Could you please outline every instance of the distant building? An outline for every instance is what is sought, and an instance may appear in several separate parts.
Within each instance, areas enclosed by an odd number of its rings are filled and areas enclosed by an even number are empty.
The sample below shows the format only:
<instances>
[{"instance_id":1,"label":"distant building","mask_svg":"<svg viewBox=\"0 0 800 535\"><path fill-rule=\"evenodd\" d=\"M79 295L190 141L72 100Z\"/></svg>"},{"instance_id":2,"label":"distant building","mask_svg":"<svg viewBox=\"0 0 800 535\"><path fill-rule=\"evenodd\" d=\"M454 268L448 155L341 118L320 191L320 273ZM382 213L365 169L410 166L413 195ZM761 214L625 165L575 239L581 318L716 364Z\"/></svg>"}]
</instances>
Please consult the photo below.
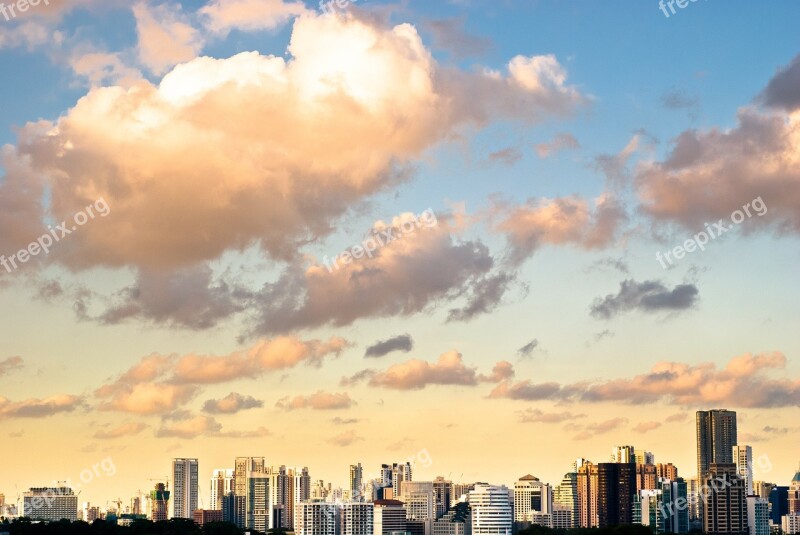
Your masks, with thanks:
<instances>
[{"instance_id":1,"label":"distant building","mask_svg":"<svg viewBox=\"0 0 800 535\"><path fill-rule=\"evenodd\" d=\"M336 504L319 501L310 501L298 503L295 527L295 535L339 535L340 509Z\"/></svg>"},{"instance_id":2,"label":"distant building","mask_svg":"<svg viewBox=\"0 0 800 535\"><path fill-rule=\"evenodd\" d=\"M746 495L751 497L754 493L753 488L753 483L752 450L751 446L745 445L735 445L732 449L732 462L737 465L737 470L740 476L745 480Z\"/></svg>"},{"instance_id":3,"label":"distant building","mask_svg":"<svg viewBox=\"0 0 800 535\"><path fill-rule=\"evenodd\" d=\"M438 519L448 513L453 502L453 485L451 481L447 480L443 477L439 476L433 481L434 503L436 516L434 517Z\"/></svg>"},{"instance_id":4,"label":"distant building","mask_svg":"<svg viewBox=\"0 0 800 535\"><path fill-rule=\"evenodd\" d=\"M170 496L170 491L166 490L166 487L164 483L157 483L154 488L150 493L149 498L150 505L149 516L150 520L154 521L164 521L168 519L169 504Z\"/></svg>"},{"instance_id":5,"label":"distant building","mask_svg":"<svg viewBox=\"0 0 800 535\"><path fill-rule=\"evenodd\" d=\"M794 476L789 487L787 496L788 514L791 515L800 515L800 468Z\"/></svg>"},{"instance_id":6,"label":"distant building","mask_svg":"<svg viewBox=\"0 0 800 535\"><path fill-rule=\"evenodd\" d=\"M406 531L406 510L402 501L396 500L377 500L373 502L373 531L374 535L389 535L403 533Z\"/></svg>"},{"instance_id":7,"label":"distant building","mask_svg":"<svg viewBox=\"0 0 800 535\"><path fill-rule=\"evenodd\" d=\"M214 469L210 481L210 501L209 505L212 510L222 510L225 496L233 492L234 469Z\"/></svg>"},{"instance_id":8,"label":"distant building","mask_svg":"<svg viewBox=\"0 0 800 535\"><path fill-rule=\"evenodd\" d=\"M287 516L288 522L287 529L294 530L296 514L298 504L302 502L310 500L311 488L311 482L308 467L296 467L288 469L289 481L289 493L290 499L288 503L289 509Z\"/></svg>"},{"instance_id":9,"label":"distant building","mask_svg":"<svg viewBox=\"0 0 800 535\"><path fill-rule=\"evenodd\" d=\"M223 522L223 513L221 509L219 510L198 509L193 512L193 518L194 522L201 526L208 523L219 522Z\"/></svg>"},{"instance_id":10,"label":"distant building","mask_svg":"<svg viewBox=\"0 0 800 535\"><path fill-rule=\"evenodd\" d=\"M374 508L373 503L367 502L349 502L341 505L339 534L344 535L374 535Z\"/></svg>"},{"instance_id":11,"label":"distant building","mask_svg":"<svg viewBox=\"0 0 800 535\"><path fill-rule=\"evenodd\" d=\"M468 500L472 510L472 535L510 535L512 531L513 515L512 517L513 502L507 486L496 486L483 483L476 483L475 488L468 493Z\"/></svg>"},{"instance_id":12,"label":"distant building","mask_svg":"<svg viewBox=\"0 0 800 535\"><path fill-rule=\"evenodd\" d=\"M749 531L749 535L770 535L769 512L769 501L756 496L746 496L747 512L747 518Z\"/></svg>"},{"instance_id":13,"label":"distant building","mask_svg":"<svg viewBox=\"0 0 800 535\"><path fill-rule=\"evenodd\" d=\"M703 532L713 534L748 534L745 481L739 474L737 465L730 463L711 463L708 468L704 491L706 495L703 517Z\"/></svg>"},{"instance_id":14,"label":"distant building","mask_svg":"<svg viewBox=\"0 0 800 535\"><path fill-rule=\"evenodd\" d=\"M465 502L459 502L433 523L433 535L472 535L472 530L471 508L469 504Z\"/></svg>"},{"instance_id":15,"label":"distant building","mask_svg":"<svg viewBox=\"0 0 800 535\"><path fill-rule=\"evenodd\" d=\"M198 497L198 460L195 458L175 458L173 461L173 490L172 494L173 518L184 518L188 519L192 518L193 511L197 509Z\"/></svg>"},{"instance_id":16,"label":"distant building","mask_svg":"<svg viewBox=\"0 0 800 535\"><path fill-rule=\"evenodd\" d=\"M550 485L542 482L535 476L529 474L520 478L514 485L514 522L529 522L539 524L547 525L551 523L549 518L545 519L534 520L534 515L549 515L552 511L552 489Z\"/></svg>"},{"instance_id":17,"label":"distant building","mask_svg":"<svg viewBox=\"0 0 800 535\"><path fill-rule=\"evenodd\" d=\"M411 521L422 522L424 527L424 535L431 535L433 522L436 518L436 511L434 501L434 487L433 482L425 482L401 481L401 493L399 499L405 504L406 512L406 520Z\"/></svg>"},{"instance_id":18,"label":"distant building","mask_svg":"<svg viewBox=\"0 0 800 535\"><path fill-rule=\"evenodd\" d=\"M577 527L579 518L578 499L578 493L577 472L569 472L564 475L560 484L555 487L554 494L554 507L558 506L566 508L571 511L571 516L570 523L571 527Z\"/></svg>"},{"instance_id":19,"label":"distant building","mask_svg":"<svg viewBox=\"0 0 800 535\"><path fill-rule=\"evenodd\" d=\"M782 517L782 521L781 525L784 535L795 535L800 534L800 514L794 514L792 515L786 515Z\"/></svg>"},{"instance_id":20,"label":"distant building","mask_svg":"<svg viewBox=\"0 0 800 535\"><path fill-rule=\"evenodd\" d=\"M362 465L359 463L354 465L350 465L349 472L349 487L352 500L361 500L363 484L363 470Z\"/></svg>"},{"instance_id":21,"label":"distant building","mask_svg":"<svg viewBox=\"0 0 800 535\"><path fill-rule=\"evenodd\" d=\"M599 527L598 502L598 466L588 461L584 461L582 465L577 468L577 483L579 520L578 527L586 528Z\"/></svg>"},{"instance_id":22,"label":"distant building","mask_svg":"<svg viewBox=\"0 0 800 535\"><path fill-rule=\"evenodd\" d=\"M630 463L598 463L598 489L597 493L598 527L602 528L617 525L633 523L633 505L636 492L636 464Z\"/></svg>"},{"instance_id":23,"label":"distant building","mask_svg":"<svg viewBox=\"0 0 800 535\"><path fill-rule=\"evenodd\" d=\"M29 517L33 520L49 521L68 520L73 521L77 520L78 504L78 498L70 487L33 487L23 495L21 516Z\"/></svg>"},{"instance_id":24,"label":"distant building","mask_svg":"<svg viewBox=\"0 0 800 535\"><path fill-rule=\"evenodd\" d=\"M645 489L656 489L658 479L656 466L652 464L642 464L636 463L636 490L639 491Z\"/></svg>"},{"instance_id":25,"label":"distant building","mask_svg":"<svg viewBox=\"0 0 800 535\"><path fill-rule=\"evenodd\" d=\"M656 480L662 479L668 479L674 481L679 478L678 471L677 467L671 463L659 463L655 465L656 469Z\"/></svg>"},{"instance_id":26,"label":"distant building","mask_svg":"<svg viewBox=\"0 0 800 535\"><path fill-rule=\"evenodd\" d=\"M654 453L643 450L635 450L635 463L645 465L655 465Z\"/></svg>"},{"instance_id":27,"label":"distant building","mask_svg":"<svg viewBox=\"0 0 800 535\"><path fill-rule=\"evenodd\" d=\"M788 500L789 486L773 486L770 491L768 500L770 505L770 517L772 524L780 526L782 517L788 514Z\"/></svg>"},{"instance_id":28,"label":"distant building","mask_svg":"<svg viewBox=\"0 0 800 535\"><path fill-rule=\"evenodd\" d=\"M635 463L635 450L633 446L628 445L626 446L619 446L612 448L611 463Z\"/></svg>"},{"instance_id":29,"label":"distant building","mask_svg":"<svg viewBox=\"0 0 800 535\"><path fill-rule=\"evenodd\" d=\"M705 480L711 464L726 464L733 463L733 448L737 443L737 412L724 409L719 410L697 411L696 416L697 450L697 475L701 481Z\"/></svg>"}]
</instances>

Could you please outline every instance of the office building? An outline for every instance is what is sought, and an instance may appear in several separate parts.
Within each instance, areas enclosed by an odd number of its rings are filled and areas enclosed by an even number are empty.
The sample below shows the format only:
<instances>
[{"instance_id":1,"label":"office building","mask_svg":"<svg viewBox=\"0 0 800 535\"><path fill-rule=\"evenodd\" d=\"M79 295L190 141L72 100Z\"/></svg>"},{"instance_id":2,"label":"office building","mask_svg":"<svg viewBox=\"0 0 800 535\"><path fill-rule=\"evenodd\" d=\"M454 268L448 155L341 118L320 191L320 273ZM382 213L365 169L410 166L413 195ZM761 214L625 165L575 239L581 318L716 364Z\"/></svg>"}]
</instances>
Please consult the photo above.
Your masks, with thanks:
<instances>
[{"instance_id":1,"label":"office building","mask_svg":"<svg viewBox=\"0 0 800 535\"><path fill-rule=\"evenodd\" d=\"M768 500L770 505L770 519L773 525L780 526L782 517L788 514L788 498L789 486L773 486L770 491Z\"/></svg>"},{"instance_id":2,"label":"office building","mask_svg":"<svg viewBox=\"0 0 800 535\"><path fill-rule=\"evenodd\" d=\"M577 482L579 522L578 527L589 528L599 526L598 503L598 466L588 461L584 461L582 465L577 468Z\"/></svg>"},{"instance_id":3,"label":"office building","mask_svg":"<svg viewBox=\"0 0 800 535\"><path fill-rule=\"evenodd\" d=\"M225 496L234 492L233 484L234 478L234 469L214 469L210 481L210 501L209 505L212 510L223 510L223 503Z\"/></svg>"},{"instance_id":4,"label":"office building","mask_svg":"<svg viewBox=\"0 0 800 535\"><path fill-rule=\"evenodd\" d=\"M570 506L554 503L550 516L551 520L549 527L553 529L571 529L575 527L574 520L574 509Z\"/></svg>"},{"instance_id":5,"label":"office building","mask_svg":"<svg viewBox=\"0 0 800 535\"><path fill-rule=\"evenodd\" d=\"M27 517L32 520L39 521L77 520L78 508L78 498L70 487L58 486L60 487L33 487L23 494L21 516Z\"/></svg>"},{"instance_id":6,"label":"office building","mask_svg":"<svg viewBox=\"0 0 800 535\"><path fill-rule=\"evenodd\" d=\"M452 494L453 485L451 481L447 480L443 477L439 476L433 481L434 503L436 516L435 517L436 519L440 518L449 512L453 501Z\"/></svg>"},{"instance_id":7,"label":"office building","mask_svg":"<svg viewBox=\"0 0 800 535\"><path fill-rule=\"evenodd\" d=\"M769 512L769 501L756 496L746 496L747 515L747 519L749 531L749 535L770 535Z\"/></svg>"},{"instance_id":8,"label":"office building","mask_svg":"<svg viewBox=\"0 0 800 535\"><path fill-rule=\"evenodd\" d=\"M512 534L513 510L513 504L510 492L506 486L496 486L483 483L476 483L475 488L468 493L468 501L472 510L472 535L508 535Z\"/></svg>"},{"instance_id":9,"label":"office building","mask_svg":"<svg viewBox=\"0 0 800 535\"><path fill-rule=\"evenodd\" d=\"M645 465L655 465L654 453L643 450L635 450L635 463Z\"/></svg>"},{"instance_id":10,"label":"office building","mask_svg":"<svg viewBox=\"0 0 800 535\"><path fill-rule=\"evenodd\" d=\"M543 483L535 476L529 474L520 478L514 485L514 522L527 522L538 523L533 521L533 515L537 514L542 515L549 515L552 511L552 489L549 484ZM549 524L549 519L543 522Z\"/></svg>"},{"instance_id":11,"label":"office building","mask_svg":"<svg viewBox=\"0 0 800 535\"><path fill-rule=\"evenodd\" d=\"M311 499L311 482L308 467L295 467L288 470L289 480L289 494L291 498L288 503L289 509L287 513L287 518L288 522L287 529L293 530L295 526L296 513L298 504Z\"/></svg>"},{"instance_id":12,"label":"office building","mask_svg":"<svg viewBox=\"0 0 800 535\"><path fill-rule=\"evenodd\" d=\"M794 476L790 484L787 495L788 514L793 515L800 515L800 468Z\"/></svg>"},{"instance_id":13,"label":"office building","mask_svg":"<svg viewBox=\"0 0 800 535\"><path fill-rule=\"evenodd\" d=\"M781 527L784 535L795 535L800 534L800 514L795 514L791 515L786 515L782 517Z\"/></svg>"},{"instance_id":14,"label":"office building","mask_svg":"<svg viewBox=\"0 0 800 535\"><path fill-rule=\"evenodd\" d=\"M704 482L711 463L726 464L733 463L733 448L737 443L737 425L736 412L723 409L696 412L697 459L697 475L700 480Z\"/></svg>"},{"instance_id":15,"label":"office building","mask_svg":"<svg viewBox=\"0 0 800 535\"><path fill-rule=\"evenodd\" d=\"M645 489L651 490L657 488L658 479L656 466L652 464L640 464L636 463L636 487L637 491Z\"/></svg>"},{"instance_id":16,"label":"office building","mask_svg":"<svg viewBox=\"0 0 800 535\"><path fill-rule=\"evenodd\" d=\"M401 492L399 499L405 504L407 521L422 522L425 535L431 535L433 522L436 518L436 512L434 498L433 482L424 482L402 481L400 490Z\"/></svg>"},{"instance_id":17,"label":"office building","mask_svg":"<svg viewBox=\"0 0 800 535\"><path fill-rule=\"evenodd\" d=\"M452 502L462 501L466 501L468 492L474 489L475 485L474 483L453 483L452 488L452 496L451 498Z\"/></svg>"},{"instance_id":18,"label":"office building","mask_svg":"<svg viewBox=\"0 0 800 535\"><path fill-rule=\"evenodd\" d=\"M269 480L270 500L269 525L269 529L287 529L291 523L289 520L289 514L293 507L289 504L292 500L289 476L286 466L281 466L277 467L267 467L266 470Z\"/></svg>"},{"instance_id":19,"label":"office building","mask_svg":"<svg viewBox=\"0 0 800 535\"><path fill-rule=\"evenodd\" d=\"M412 481L412 470L410 462L404 463L395 463L392 465L391 480L391 485L393 493L393 497L399 496L401 492L401 483L407 481Z\"/></svg>"},{"instance_id":20,"label":"office building","mask_svg":"<svg viewBox=\"0 0 800 535\"><path fill-rule=\"evenodd\" d=\"M269 484L269 475L266 470L266 465L263 457L236 457L234 471L234 482L233 511L234 523L241 529L252 529L264 532L269 528L269 522L271 514L271 499Z\"/></svg>"},{"instance_id":21,"label":"office building","mask_svg":"<svg viewBox=\"0 0 800 535\"><path fill-rule=\"evenodd\" d=\"M754 495L753 484L752 449L750 446L744 445L735 445L732 449L732 462L737 465L737 470L740 476L745 480L746 492L747 497Z\"/></svg>"},{"instance_id":22,"label":"office building","mask_svg":"<svg viewBox=\"0 0 800 535\"><path fill-rule=\"evenodd\" d=\"M677 467L671 463L659 463L655 465L656 469L656 480L663 479L668 479L673 481L679 479L678 471Z\"/></svg>"},{"instance_id":23,"label":"office building","mask_svg":"<svg viewBox=\"0 0 800 535\"><path fill-rule=\"evenodd\" d=\"M703 532L711 534L748 534L745 480L739 475L737 465L730 463L711 463L708 468L704 491L706 498L703 508Z\"/></svg>"},{"instance_id":24,"label":"office building","mask_svg":"<svg viewBox=\"0 0 800 535\"><path fill-rule=\"evenodd\" d=\"M374 535L386 535L401 534L406 531L406 510L403 502L396 500L377 500L373 502L373 529Z\"/></svg>"},{"instance_id":25,"label":"office building","mask_svg":"<svg viewBox=\"0 0 800 535\"><path fill-rule=\"evenodd\" d=\"M170 495L170 491L166 489L166 485L163 483L157 483L149 495L149 519L155 522L160 521L164 521L168 519Z\"/></svg>"},{"instance_id":26,"label":"office building","mask_svg":"<svg viewBox=\"0 0 800 535\"><path fill-rule=\"evenodd\" d=\"M356 500L360 500L362 496L363 482L363 470L361 464L359 463L354 465L350 465L349 472L349 486L351 499Z\"/></svg>"},{"instance_id":27,"label":"office building","mask_svg":"<svg viewBox=\"0 0 800 535\"><path fill-rule=\"evenodd\" d=\"M631 524L633 520L633 504L636 493L636 465L632 463L599 463L598 468L598 489L597 493L598 525L601 528L623 524Z\"/></svg>"},{"instance_id":28,"label":"office building","mask_svg":"<svg viewBox=\"0 0 800 535\"><path fill-rule=\"evenodd\" d=\"M320 501L308 501L297 504L297 511L295 525L295 535L341 535L340 516L341 511L337 504Z\"/></svg>"},{"instance_id":29,"label":"office building","mask_svg":"<svg viewBox=\"0 0 800 535\"><path fill-rule=\"evenodd\" d=\"M173 462L172 472L173 476L172 506L173 508L172 517L189 519L193 518L193 511L197 509L198 499L198 460L195 458L175 458Z\"/></svg>"}]
</instances>

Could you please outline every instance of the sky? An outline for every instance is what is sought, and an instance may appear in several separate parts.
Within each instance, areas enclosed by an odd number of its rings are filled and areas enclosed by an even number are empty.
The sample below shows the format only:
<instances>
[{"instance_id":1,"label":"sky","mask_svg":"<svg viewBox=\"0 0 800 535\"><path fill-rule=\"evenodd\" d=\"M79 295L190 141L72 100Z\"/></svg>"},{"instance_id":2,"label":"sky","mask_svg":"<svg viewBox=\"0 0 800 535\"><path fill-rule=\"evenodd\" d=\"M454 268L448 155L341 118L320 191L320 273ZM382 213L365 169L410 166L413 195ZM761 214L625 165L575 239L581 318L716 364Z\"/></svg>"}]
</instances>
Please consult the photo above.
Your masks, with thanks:
<instances>
[{"instance_id":1,"label":"sky","mask_svg":"<svg viewBox=\"0 0 800 535\"><path fill-rule=\"evenodd\" d=\"M797 272L800 228L800 3L712 0L660 6L655 0L585 1L486 0L300 2L296 0L212 0L202 1L44 0L22 12L0 8L0 420L0 490L10 501L26 488L70 479L84 500L102 506L129 498L169 475L173 457L198 457L204 500L212 469L232 467L235 456L264 456L271 465L308 466L312 477L345 486L350 463L361 462L369 476L383 463L415 460L414 478L509 484L528 472L556 485L577 456L607 462L615 445L633 444L690 477L696 474L694 412L719 407L738 411L740 443L753 445L756 479L788 484L800 460L800 352Z\"/></svg>"}]
</instances>

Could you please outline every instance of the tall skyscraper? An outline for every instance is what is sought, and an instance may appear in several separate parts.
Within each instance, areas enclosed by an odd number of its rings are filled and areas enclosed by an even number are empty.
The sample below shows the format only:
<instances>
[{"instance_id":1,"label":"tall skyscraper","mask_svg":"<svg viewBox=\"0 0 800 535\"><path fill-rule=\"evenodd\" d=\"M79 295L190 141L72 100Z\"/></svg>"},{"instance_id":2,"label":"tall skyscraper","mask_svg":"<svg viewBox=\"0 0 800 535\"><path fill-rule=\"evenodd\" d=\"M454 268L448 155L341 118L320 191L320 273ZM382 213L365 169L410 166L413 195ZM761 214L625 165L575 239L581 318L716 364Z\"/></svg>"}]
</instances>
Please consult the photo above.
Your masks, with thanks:
<instances>
[{"instance_id":1,"label":"tall skyscraper","mask_svg":"<svg viewBox=\"0 0 800 535\"><path fill-rule=\"evenodd\" d=\"M289 469L289 479L290 489L289 493L291 497L289 504L289 511L287 515L289 523L287 529L294 529L295 525L297 512L299 503L310 500L311 494L311 482L309 472L307 467L296 467Z\"/></svg>"},{"instance_id":2,"label":"tall skyscraper","mask_svg":"<svg viewBox=\"0 0 800 535\"><path fill-rule=\"evenodd\" d=\"M401 483L405 481L412 481L412 470L410 462L404 463L394 463L392 466L392 479L391 484L393 488L393 496L398 496L401 491Z\"/></svg>"},{"instance_id":3,"label":"tall skyscraper","mask_svg":"<svg viewBox=\"0 0 800 535\"><path fill-rule=\"evenodd\" d=\"M175 458L173 461L173 488L172 499L173 509L172 518L180 518L193 519L193 511L197 509L198 497L198 460L195 458Z\"/></svg>"},{"instance_id":4,"label":"tall skyscraper","mask_svg":"<svg viewBox=\"0 0 800 535\"><path fill-rule=\"evenodd\" d=\"M552 489L549 484L543 483L539 479L532 475L528 474L520 478L514 485L514 522L533 522L533 516L537 514L542 515L548 515L552 514Z\"/></svg>"},{"instance_id":5,"label":"tall skyscraper","mask_svg":"<svg viewBox=\"0 0 800 535\"><path fill-rule=\"evenodd\" d=\"M234 478L234 469L214 469L210 481L210 498L209 509L222 511L225 497L234 492L233 484Z\"/></svg>"},{"instance_id":6,"label":"tall skyscraper","mask_svg":"<svg viewBox=\"0 0 800 535\"><path fill-rule=\"evenodd\" d=\"M733 463L733 448L737 443L737 423L736 412L723 409L696 412L697 458L697 475L701 481L705 480L709 467L712 463L721 464Z\"/></svg>"},{"instance_id":7,"label":"tall skyscraper","mask_svg":"<svg viewBox=\"0 0 800 535\"><path fill-rule=\"evenodd\" d=\"M636 466L633 462L626 463L598 463L598 489L597 494L598 498L598 527L602 528L617 525L633 523L633 504L636 491Z\"/></svg>"},{"instance_id":8,"label":"tall skyscraper","mask_svg":"<svg viewBox=\"0 0 800 535\"><path fill-rule=\"evenodd\" d=\"M285 466L278 467L268 467L266 471L269 477L270 500L269 529L286 529L289 524L289 513L292 508L289 504L291 499L289 477L288 471Z\"/></svg>"},{"instance_id":9,"label":"tall skyscraper","mask_svg":"<svg viewBox=\"0 0 800 535\"><path fill-rule=\"evenodd\" d=\"M588 528L599 526L598 505L598 466L588 461L584 461L582 465L577 468L577 487L578 497L579 527Z\"/></svg>"},{"instance_id":10,"label":"tall skyscraper","mask_svg":"<svg viewBox=\"0 0 800 535\"><path fill-rule=\"evenodd\" d=\"M507 487L490 485L483 483L476 483L474 489L469 492L468 501L472 510L472 535L511 535L513 524L513 508L511 496Z\"/></svg>"},{"instance_id":11,"label":"tall skyscraper","mask_svg":"<svg viewBox=\"0 0 800 535\"><path fill-rule=\"evenodd\" d=\"M269 477L266 471L265 461L263 457L236 457L234 468L234 479L233 514L235 524L242 529L253 529L264 532L269 528L269 519L271 510L269 484Z\"/></svg>"},{"instance_id":12,"label":"tall skyscraper","mask_svg":"<svg viewBox=\"0 0 800 535\"><path fill-rule=\"evenodd\" d=\"M358 463L354 465L350 465L349 474L349 482L350 496L352 500L357 501L361 500L362 496L363 480L363 471L361 463Z\"/></svg>"},{"instance_id":13,"label":"tall skyscraper","mask_svg":"<svg viewBox=\"0 0 800 535\"><path fill-rule=\"evenodd\" d=\"M453 500L452 495L453 486L451 481L447 480L443 476L438 476L433 482L434 502L436 513L436 520L447 514L450 509Z\"/></svg>"},{"instance_id":14,"label":"tall skyscraper","mask_svg":"<svg viewBox=\"0 0 800 535\"><path fill-rule=\"evenodd\" d=\"M431 535L433 522L436 518L436 512L434 498L433 482L422 482L402 481L401 486L399 499L405 504L407 520L423 523L425 535Z\"/></svg>"},{"instance_id":15,"label":"tall skyscraper","mask_svg":"<svg viewBox=\"0 0 800 535\"><path fill-rule=\"evenodd\" d=\"M743 445L735 445L732 449L732 462L737 465L737 472L745 479L746 493L747 496L751 496L754 494L753 483L752 450L751 446Z\"/></svg>"},{"instance_id":16,"label":"tall skyscraper","mask_svg":"<svg viewBox=\"0 0 800 535\"><path fill-rule=\"evenodd\" d=\"M711 463L708 468L707 476L704 482L706 498L703 510L703 532L710 534L732 534L743 535L748 533L745 481L739 474L736 464L731 463Z\"/></svg>"}]
</instances>

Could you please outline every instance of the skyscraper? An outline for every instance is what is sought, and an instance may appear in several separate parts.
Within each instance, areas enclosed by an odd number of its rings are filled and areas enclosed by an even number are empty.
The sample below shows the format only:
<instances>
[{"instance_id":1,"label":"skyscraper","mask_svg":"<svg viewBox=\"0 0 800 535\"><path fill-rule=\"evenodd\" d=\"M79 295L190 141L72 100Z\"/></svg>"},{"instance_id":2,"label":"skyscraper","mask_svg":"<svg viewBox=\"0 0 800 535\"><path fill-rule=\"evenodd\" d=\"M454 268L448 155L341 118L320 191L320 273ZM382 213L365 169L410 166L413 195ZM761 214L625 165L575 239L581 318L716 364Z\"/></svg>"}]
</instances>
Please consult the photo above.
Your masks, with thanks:
<instances>
[{"instance_id":1,"label":"skyscraper","mask_svg":"<svg viewBox=\"0 0 800 535\"><path fill-rule=\"evenodd\" d=\"M599 523L598 510L598 466L588 461L584 461L582 465L577 468L577 484L579 521L578 526L585 528L598 527Z\"/></svg>"},{"instance_id":2,"label":"skyscraper","mask_svg":"<svg viewBox=\"0 0 800 535\"><path fill-rule=\"evenodd\" d=\"M402 481L401 486L399 499L405 504L407 520L412 521L421 522L424 527L424 531L425 535L431 535L433 522L436 518L436 511L434 503L434 497L433 482L422 482Z\"/></svg>"},{"instance_id":3,"label":"skyscraper","mask_svg":"<svg viewBox=\"0 0 800 535\"><path fill-rule=\"evenodd\" d=\"M393 500L378 500L374 501L373 518L373 525L374 535L390 535L393 533L406 531L406 509L402 501Z\"/></svg>"},{"instance_id":4,"label":"skyscraper","mask_svg":"<svg viewBox=\"0 0 800 535\"><path fill-rule=\"evenodd\" d=\"M468 493L468 501L472 510L472 535L510 535L512 531L512 502L509 490L506 486L496 486L483 483L476 483L475 488Z\"/></svg>"},{"instance_id":5,"label":"skyscraper","mask_svg":"<svg viewBox=\"0 0 800 535\"><path fill-rule=\"evenodd\" d=\"M439 475L433 482L434 500L436 512L436 519L440 518L446 514L447 514L451 507L452 500L452 482Z\"/></svg>"},{"instance_id":6,"label":"skyscraper","mask_svg":"<svg viewBox=\"0 0 800 535\"><path fill-rule=\"evenodd\" d=\"M788 514L793 515L800 515L800 469L798 469L791 482L788 491L787 506L788 504Z\"/></svg>"},{"instance_id":7,"label":"skyscraper","mask_svg":"<svg viewBox=\"0 0 800 535\"><path fill-rule=\"evenodd\" d=\"M697 452L697 476L702 481L706 479L706 474L711 463L724 464L733 463L733 448L737 443L737 423L736 412L723 409L696 412Z\"/></svg>"},{"instance_id":8,"label":"skyscraper","mask_svg":"<svg viewBox=\"0 0 800 535\"><path fill-rule=\"evenodd\" d=\"M625 446L619 446L612 448L611 463L635 463L635 450L634 446L627 445Z\"/></svg>"},{"instance_id":9,"label":"skyscraper","mask_svg":"<svg viewBox=\"0 0 800 535\"><path fill-rule=\"evenodd\" d=\"M290 487L289 494L292 498L289 502L289 511L287 515L289 523L287 529L294 529L295 525L297 512L299 503L310 500L311 490L311 482L308 467L296 467L289 469L289 481Z\"/></svg>"},{"instance_id":10,"label":"skyscraper","mask_svg":"<svg viewBox=\"0 0 800 535\"><path fill-rule=\"evenodd\" d=\"M628 462L629 463L601 463L597 465L598 474L597 479L598 483L597 498L598 524L601 528L623 524L631 524L633 520L633 502L636 491L636 464Z\"/></svg>"},{"instance_id":11,"label":"skyscraper","mask_svg":"<svg viewBox=\"0 0 800 535\"><path fill-rule=\"evenodd\" d=\"M711 463L708 468L707 475L704 483L706 498L703 510L703 532L710 534L733 534L742 535L748 533L746 497L745 481L739 474L736 464L730 463Z\"/></svg>"},{"instance_id":12,"label":"skyscraper","mask_svg":"<svg viewBox=\"0 0 800 535\"><path fill-rule=\"evenodd\" d=\"M398 496L401 491L401 483L404 481L412 481L412 470L410 462L404 463L394 463L392 466L392 479L391 484L393 488L393 496Z\"/></svg>"},{"instance_id":13,"label":"skyscraper","mask_svg":"<svg viewBox=\"0 0 800 535\"><path fill-rule=\"evenodd\" d=\"M291 500L289 477L288 471L284 465L279 467L268 467L266 471L269 477L270 501L271 506L270 510L269 529L286 529L289 524L289 513L292 508L289 504Z\"/></svg>"},{"instance_id":14,"label":"skyscraper","mask_svg":"<svg viewBox=\"0 0 800 535\"><path fill-rule=\"evenodd\" d=\"M175 458L173 461L173 492L172 496L173 510L172 517L192 519L194 510L197 510L198 496L198 460L195 458Z\"/></svg>"},{"instance_id":15,"label":"skyscraper","mask_svg":"<svg viewBox=\"0 0 800 535\"><path fill-rule=\"evenodd\" d=\"M559 505L564 507L571 511L570 520L570 527L577 527L579 520L578 489L577 472L569 472L564 475L560 484L556 486L554 493L554 505Z\"/></svg>"},{"instance_id":16,"label":"skyscraper","mask_svg":"<svg viewBox=\"0 0 800 535\"><path fill-rule=\"evenodd\" d=\"M369 502L350 502L341 504L339 535L374 535L374 518L373 503Z\"/></svg>"},{"instance_id":17,"label":"skyscraper","mask_svg":"<svg viewBox=\"0 0 800 535\"><path fill-rule=\"evenodd\" d=\"M210 481L210 498L209 509L214 510L223 510L223 506L225 497L234 491L233 485L234 477L234 469L214 469Z\"/></svg>"},{"instance_id":18,"label":"skyscraper","mask_svg":"<svg viewBox=\"0 0 800 535\"><path fill-rule=\"evenodd\" d=\"M253 529L264 532L269 526L270 507L269 478L266 472L265 461L263 457L236 457L234 468L234 480L233 515L235 524L242 529Z\"/></svg>"},{"instance_id":19,"label":"skyscraper","mask_svg":"<svg viewBox=\"0 0 800 535\"><path fill-rule=\"evenodd\" d=\"M349 474L349 482L350 498L355 501L361 500L362 496L363 478L363 472L362 465L359 463L354 465L350 465Z\"/></svg>"},{"instance_id":20,"label":"skyscraper","mask_svg":"<svg viewBox=\"0 0 800 535\"><path fill-rule=\"evenodd\" d=\"M745 445L735 445L732 449L732 462L737 465L737 472L745 479L746 495L751 497L753 494L753 478L752 455L752 447Z\"/></svg>"}]
</instances>

